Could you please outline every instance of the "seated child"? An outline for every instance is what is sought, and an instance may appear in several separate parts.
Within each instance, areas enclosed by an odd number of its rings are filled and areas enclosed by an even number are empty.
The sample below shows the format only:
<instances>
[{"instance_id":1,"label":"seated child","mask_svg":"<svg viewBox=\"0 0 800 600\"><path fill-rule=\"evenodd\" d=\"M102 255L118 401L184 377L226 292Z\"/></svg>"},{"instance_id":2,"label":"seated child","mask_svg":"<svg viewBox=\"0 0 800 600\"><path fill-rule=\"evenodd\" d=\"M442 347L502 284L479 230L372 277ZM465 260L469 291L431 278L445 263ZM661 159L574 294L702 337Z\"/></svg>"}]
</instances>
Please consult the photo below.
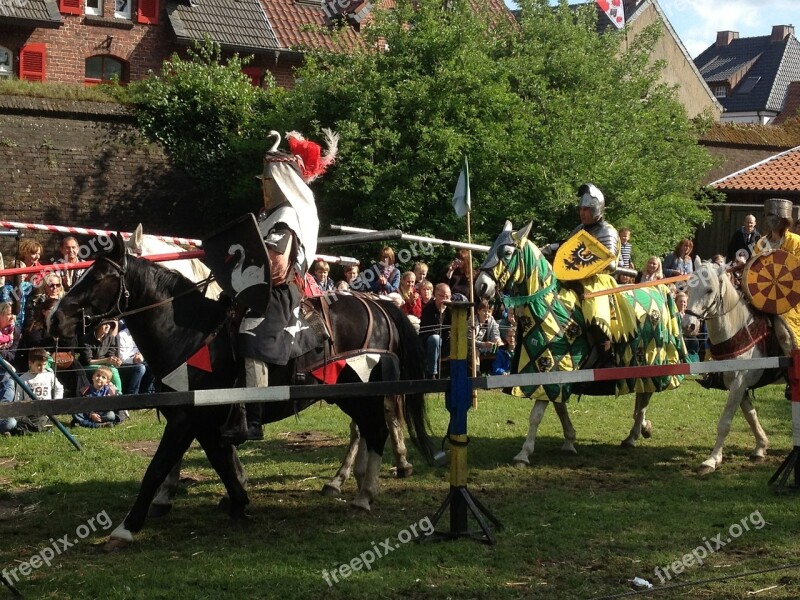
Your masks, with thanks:
<instances>
[{"instance_id":1,"label":"seated child","mask_svg":"<svg viewBox=\"0 0 800 600\"><path fill-rule=\"evenodd\" d=\"M46 370L49 354L44 348L32 348L28 354L28 362L29 370L20 376L20 381L26 385L39 399L46 400L63 398L64 388L53 372ZM18 419L17 426L18 431L12 433L31 433L44 431L46 427L48 416L34 416L32 417L22 417ZM29 399L21 387L17 384L16 389L15 400L20 401Z\"/></svg>"},{"instance_id":2,"label":"seated child","mask_svg":"<svg viewBox=\"0 0 800 600\"><path fill-rule=\"evenodd\" d=\"M109 427L115 424L123 422L127 417L127 411L94 411L86 413L73 414L72 426L77 425L90 428ZM117 391L113 384L111 384L112 374L111 369L105 366L101 366L96 369L92 375L92 385L83 389L80 394L84 397L91 397L112 396L117 395Z\"/></svg>"},{"instance_id":3,"label":"seated child","mask_svg":"<svg viewBox=\"0 0 800 600\"><path fill-rule=\"evenodd\" d=\"M491 375L507 375L510 373L511 363L515 348L516 331L513 327L506 330L504 341L504 345L497 349L494 361L491 368Z\"/></svg>"},{"instance_id":4,"label":"seated child","mask_svg":"<svg viewBox=\"0 0 800 600\"><path fill-rule=\"evenodd\" d=\"M333 280L329 278L330 266L326 261L319 260L315 262L312 269L314 278L319 288L323 292L327 292L334 291L335 287Z\"/></svg>"},{"instance_id":5,"label":"seated child","mask_svg":"<svg viewBox=\"0 0 800 600\"><path fill-rule=\"evenodd\" d=\"M502 344L500 333L499 325L492 315L492 309L487 300L483 299L479 304L477 310L478 325L476 337L476 347L480 355L485 355L494 354L498 346Z\"/></svg>"}]
</instances>

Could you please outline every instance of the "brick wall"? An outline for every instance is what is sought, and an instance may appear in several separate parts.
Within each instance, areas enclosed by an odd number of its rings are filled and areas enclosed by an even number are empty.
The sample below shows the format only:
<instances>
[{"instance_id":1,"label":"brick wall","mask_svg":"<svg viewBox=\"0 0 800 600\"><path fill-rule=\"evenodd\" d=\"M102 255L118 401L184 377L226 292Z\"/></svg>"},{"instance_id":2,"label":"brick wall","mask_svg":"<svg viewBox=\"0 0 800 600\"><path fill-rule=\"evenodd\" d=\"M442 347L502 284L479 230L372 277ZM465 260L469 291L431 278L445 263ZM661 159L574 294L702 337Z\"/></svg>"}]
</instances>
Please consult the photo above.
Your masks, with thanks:
<instances>
[{"instance_id":1,"label":"brick wall","mask_svg":"<svg viewBox=\"0 0 800 600\"><path fill-rule=\"evenodd\" d=\"M143 78L151 68L158 72L164 59L170 55L173 49L172 34L163 4L158 25L137 24L135 13L132 21L114 19L114 0L105 0L103 17L92 17L84 15L62 15L63 24L57 28L45 28L29 29L0 25L0 44L14 51L15 69L19 59L19 51L24 45L32 43L46 43L46 81L74 83L83 83L85 72L85 59L97 55L112 56L123 61L129 67L129 77L131 81Z\"/></svg>"},{"instance_id":2,"label":"brick wall","mask_svg":"<svg viewBox=\"0 0 800 600\"><path fill-rule=\"evenodd\" d=\"M198 192L189 178L171 167L161 148L145 141L138 133L130 116L120 106L95 103L47 100L0 95L0 218L13 221L80 226L128 231L141 221L146 232L198 237L202 235L201 216L193 209ZM56 235L25 232L40 239L45 247L45 258L55 255L58 240ZM0 250L5 258L13 254L14 242L8 238L0 238Z\"/></svg>"}]
</instances>

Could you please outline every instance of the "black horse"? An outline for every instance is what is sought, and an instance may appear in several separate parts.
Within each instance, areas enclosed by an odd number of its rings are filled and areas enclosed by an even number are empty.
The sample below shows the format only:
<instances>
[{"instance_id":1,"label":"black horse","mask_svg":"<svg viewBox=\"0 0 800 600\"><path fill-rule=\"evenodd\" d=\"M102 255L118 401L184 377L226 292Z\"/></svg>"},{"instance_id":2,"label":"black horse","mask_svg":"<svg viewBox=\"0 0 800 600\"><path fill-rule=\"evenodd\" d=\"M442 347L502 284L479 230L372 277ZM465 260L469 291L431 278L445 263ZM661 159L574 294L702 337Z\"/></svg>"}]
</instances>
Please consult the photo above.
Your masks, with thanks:
<instances>
[{"instance_id":1,"label":"black horse","mask_svg":"<svg viewBox=\"0 0 800 600\"><path fill-rule=\"evenodd\" d=\"M225 303L205 298L195 285L181 275L156 264L127 254L122 237L118 235L111 250L101 255L56 307L49 324L53 336L72 337L84 318L91 324L101 318L123 316L135 341L159 380L175 371L204 346L208 348L212 371L187 366L189 390L231 388L237 385L240 369L234 354L227 325L231 312ZM196 438L225 486L228 495L230 516L241 519L249 501L235 447L221 439L220 426L230 413L227 406L198 407L183 405L161 407L167 422L159 447L146 471L136 501L123 521L110 536L124 544L132 542L133 534L141 529L158 487ZM407 318L391 303L343 294L328 302L328 312L337 355L352 358L366 352L380 359L370 375L370 381L423 378L422 354L416 333ZM356 422L368 449L366 473L360 482L355 504L367 509L377 492L378 474L387 433L382 395L333 401ZM409 434L429 461L434 447L428 433L423 394L406 395L405 414ZM272 401L265 406L264 422L273 422L295 414L315 401ZM270 383L278 385L292 381L294 364L270 373ZM337 382L360 382L356 372L345 366ZM299 361L318 367L323 356L303 356ZM313 299L318 310L323 299Z\"/></svg>"}]
</instances>

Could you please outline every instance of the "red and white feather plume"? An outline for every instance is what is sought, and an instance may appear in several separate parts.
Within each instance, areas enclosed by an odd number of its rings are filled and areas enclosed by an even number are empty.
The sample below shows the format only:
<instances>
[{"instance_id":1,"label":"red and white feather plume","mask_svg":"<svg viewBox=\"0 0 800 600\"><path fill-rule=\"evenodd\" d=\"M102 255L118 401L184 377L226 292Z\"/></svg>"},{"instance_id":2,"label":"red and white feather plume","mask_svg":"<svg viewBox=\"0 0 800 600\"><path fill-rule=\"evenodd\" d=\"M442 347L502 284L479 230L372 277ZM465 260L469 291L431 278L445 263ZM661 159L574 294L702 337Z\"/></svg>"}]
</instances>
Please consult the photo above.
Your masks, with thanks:
<instances>
[{"instance_id":1,"label":"red and white feather plume","mask_svg":"<svg viewBox=\"0 0 800 600\"><path fill-rule=\"evenodd\" d=\"M337 155L339 136L329 129L322 129L327 147L323 155L321 146L314 142L307 140L297 131L288 132L286 136L290 151L297 157L304 181L308 184L325 173L328 167L334 163Z\"/></svg>"}]
</instances>

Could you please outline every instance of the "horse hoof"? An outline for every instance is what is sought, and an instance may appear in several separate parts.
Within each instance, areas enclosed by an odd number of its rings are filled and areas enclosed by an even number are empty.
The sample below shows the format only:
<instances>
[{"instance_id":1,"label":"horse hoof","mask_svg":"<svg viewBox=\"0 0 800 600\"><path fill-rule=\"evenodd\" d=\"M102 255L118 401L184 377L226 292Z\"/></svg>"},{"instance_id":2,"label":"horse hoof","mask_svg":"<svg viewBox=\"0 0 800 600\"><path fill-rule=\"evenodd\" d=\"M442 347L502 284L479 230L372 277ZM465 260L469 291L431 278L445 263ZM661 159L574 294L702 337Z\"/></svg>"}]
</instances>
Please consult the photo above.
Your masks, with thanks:
<instances>
[{"instance_id":1,"label":"horse hoof","mask_svg":"<svg viewBox=\"0 0 800 600\"><path fill-rule=\"evenodd\" d=\"M371 509L369 502L364 498L356 498L349 504L353 507L370 513Z\"/></svg>"},{"instance_id":2,"label":"horse hoof","mask_svg":"<svg viewBox=\"0 0 800 600\"><path fill-rule=\"evenodd\" d=\"M110 538L104 546L104 551L108 553L121 551L127 549L130 545L130 543L124 540L117 538Z\"/></svg>"},{"instance_id":3,"label":"horse hoof","mask_svg":"<svg viewBox=\"0 0 800 600\"><path fill-rule=\"evenodd\" d=\"M643 426L641 432L642 437L646 439L649 439L652 435L653 427L651 422L650 421L646 421Z\"/></svg>"},{"instance_id":4,"label":"horse hoof","mask_svg":"<svg viewBox=\"0 0 800 600\"><path fill-rule=\"evenodd\" d=\"M530 466L528 462L520 460L516 460L512 461L512 466L519 469L524 469Z\"/></svg>"},{"instance_id":5,"label":"horse hoof","mask_svg":"<svg viewBox=\"0 0 800 600\"><path fill-rule=\"evenodd\" d=\"M154 503L150 505L147 516L150 518L159 518L163 517L167 515L171 512L172 506L171 504L156 504Z\"/></svg>"},{"instance_id":6,"label":"horse hoof","mask_svg":"<svg viewBox=\"0 0 800 600\"><path fill-rule=\"evenodd\" d=\"M227 495L220 498L217 506L220 511L226 512L230 512L231 506L230 499Z\"/></svg>"},{"instance_id":7,"label":"horse hoof","mask_svg":"<svg viewBox=\"0 0 800 600\"><path fill-rule=\"evenodd\" d=\"M322 489L321 492L323 496L334 498L339 496L341 492L340 489L330 484L325 484Z\"/></svg>"},{"instance_id":8,"label":"horse hoof","mask_svg":"<svg viewBox=\"0 0 800 600\"><path fill-rule=\"evenodd\" d=\"M757 463L762 463L766 461L766 456L757 454L753 454L749 456L749 460L752 462Z\"/></svg>"},{"instance_id":9,"label":"horse hoof","mask_svg":"<svg viewBox=\"0 0 800 600\"><path fill-rule=\"evenodd\" d=\"M624 439L619 445L623 448L630 449L634 449L636 446L635 441L634 441L630 439Z\"/></svg>"},{"instance_id":10,"label":"horse hoof","mask_svg":"<svg viewBox=\"0 0 800 600\"><path fill-rule=\"evenodd\" d=\"M410 464L404 467L396 469L396 475L397 479L410 477L413 473L413 465Z\"/></svg>"},{"instance_id":11,"label":"horse hoof","mask_svg":"<svg viewBox=\"0 0 800 600\"><path fill-rule=\"evenodd\" d=\"M706 476L715 471L715 467L710 466L705 464L701 464L696 470L696 473L701 476Z\"/></svg>"},{"instance_id":12,"label":"horse hoof","mask_svg":"<svg viewBox=\"0 0 800 600\"><path fill-rule=\"evenodd\" d=\"M561 452L565 454L572 455L577 455L578 453L575 447L571 444L567 445L566 444L561 448Z\"/></svg>"}]
</instances>

